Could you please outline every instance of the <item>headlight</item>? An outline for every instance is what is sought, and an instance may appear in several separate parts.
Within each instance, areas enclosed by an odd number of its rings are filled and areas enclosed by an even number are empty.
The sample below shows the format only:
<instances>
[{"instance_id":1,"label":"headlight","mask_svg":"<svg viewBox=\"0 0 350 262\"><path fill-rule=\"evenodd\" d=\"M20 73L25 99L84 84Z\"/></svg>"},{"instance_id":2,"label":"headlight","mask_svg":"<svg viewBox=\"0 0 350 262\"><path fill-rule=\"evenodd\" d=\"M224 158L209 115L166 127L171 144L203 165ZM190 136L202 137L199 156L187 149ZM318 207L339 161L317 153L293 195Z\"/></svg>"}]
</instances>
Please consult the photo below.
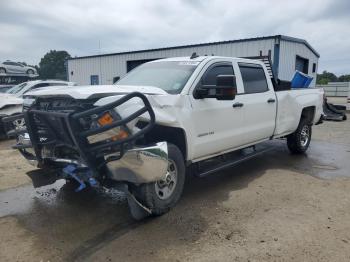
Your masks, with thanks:
<instances>
[{"instance_id":1,"label":"headlight","mask_svg":"<svg viewBox=\"0 0 350 262\"><path fill-rule=\"evenodd\" d=\"M121 140L126 138L130 135L126 127L122 127L120 126L108 130L104 132L99 133L95 135L90 136L87 138L90 144L91 143L95 143L101 141L107 140L114 141ZM106 112L101 115L97 117L95 121L93 121L91 129L92 128L96 128L108 125L119 120L120 120L120 118L110 112Z\"/></svg>"}]
</instances>

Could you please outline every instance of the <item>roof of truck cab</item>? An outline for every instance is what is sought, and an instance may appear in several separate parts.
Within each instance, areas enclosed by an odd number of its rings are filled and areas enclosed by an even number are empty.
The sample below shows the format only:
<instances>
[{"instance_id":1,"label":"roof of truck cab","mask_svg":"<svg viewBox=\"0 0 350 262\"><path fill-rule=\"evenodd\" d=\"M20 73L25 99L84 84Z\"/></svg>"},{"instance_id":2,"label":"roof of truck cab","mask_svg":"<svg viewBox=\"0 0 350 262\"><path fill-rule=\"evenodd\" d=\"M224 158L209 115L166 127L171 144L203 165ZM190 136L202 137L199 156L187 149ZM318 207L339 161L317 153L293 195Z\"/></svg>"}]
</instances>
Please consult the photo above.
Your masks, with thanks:
<instances>
[{"instance_id":1,"label":"roof of truck cab","mask_svg":"<svg viewBox=\"0 0 350 262\"><path fill-rule=\"evenodd\" d=\"M186 61L200 62L209 57L207 56L200 56L190 59L192 58L188 56L186 57L173 57L169 58L159 59L152 61L149 62L149 63L165 61L178 62L188 62Z\"/></svg>"},{"instance_id":2,"label":"roof of truck cab","mask_svg":"<svg viewBox=\"0 0 350 262\"><path fill-rule=\"evenodd\" d=\"M199 56L195 58L192 58L188 56L186 57L176 57L160 59L148 62L146 63L155 63L164 61L175 62L201 62L205 60L224 59L230 59L242 61L249 62L255 61L259 63L263 63L259 60L249 59L245 58L235 57L217 56Z\"/></svg>"}]
</instances>

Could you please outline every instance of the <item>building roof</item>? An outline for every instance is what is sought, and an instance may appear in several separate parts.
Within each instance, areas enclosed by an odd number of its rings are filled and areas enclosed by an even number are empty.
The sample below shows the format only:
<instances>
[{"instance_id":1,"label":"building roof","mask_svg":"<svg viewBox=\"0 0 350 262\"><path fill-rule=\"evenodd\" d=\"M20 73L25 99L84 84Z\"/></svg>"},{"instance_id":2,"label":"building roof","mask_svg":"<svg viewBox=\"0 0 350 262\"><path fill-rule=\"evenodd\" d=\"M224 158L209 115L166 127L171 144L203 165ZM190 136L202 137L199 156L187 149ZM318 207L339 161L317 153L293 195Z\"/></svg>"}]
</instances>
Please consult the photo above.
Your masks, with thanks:
<instances>
[{"instance_id":1,"label":"building roof","mask_svg":"<svg viewBox=\"0 0 350 262\"><path fill-rule=\"evenodd\" d=\"M148 52L161 51L175 49L187 48L205 46L225 44L254 41L274 39L278 39L291 42L302 43L308 48L318 57L320 57L319 53L305 40L303 39L291 37L283 35L272 35L274 36L269 36L250 38L241 39L233 40L220 41L204 43L196 44L184 45L168 47L148 49L132 51L120 52L95 55L83 56L70 58L67 60L74 60L79 59L99 57L119 55L137 53Z\"/></svg>"}]
</instances>

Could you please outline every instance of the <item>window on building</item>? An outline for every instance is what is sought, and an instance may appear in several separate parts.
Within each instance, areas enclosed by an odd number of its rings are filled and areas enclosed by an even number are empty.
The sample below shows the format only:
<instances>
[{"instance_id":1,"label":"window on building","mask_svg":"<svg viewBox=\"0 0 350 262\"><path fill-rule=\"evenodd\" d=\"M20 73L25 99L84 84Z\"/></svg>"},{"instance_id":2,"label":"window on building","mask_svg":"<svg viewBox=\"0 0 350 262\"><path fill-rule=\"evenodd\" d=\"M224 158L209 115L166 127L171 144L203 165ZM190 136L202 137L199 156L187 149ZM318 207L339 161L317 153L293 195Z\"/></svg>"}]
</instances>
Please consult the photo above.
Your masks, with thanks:
<instances>
[{"instance_id":1,"label":"window on building","mask_svg":"<svg viewBox=\"0 0 350 262\"><path fill-rule=\"evenodd\" d=\"M91 85L99 85L99 76L97 75L91 75L90 78Z\"/></svg>"},{"instance_id":2,"label":"window on building","mask_svg":"<svg viewBox=\"0 0 350 262\"><path fill-rule=\"evenodd\" d=\"M114 77L113 78L113 84L120 80L120 77L118 76Z\"/></svg>"},{"instance_id":3,"label":"window on building","mask_svg":"<svg viewBox=\"0 0 350 262\"><path fill-rule=\"evenodd\" d=\"M317 72L316 71L316 63L313 63L312 72L313 73Z\"/></svg>"},{"instance_id":4,"label":"window on building","mask_svg":"<svg viewBox=\"0 0 350 262\"><path fill-rule=\"evenodd\" d=\"M303 73L308 74L309 60L300 56L297 55L296 57L295 70L297 70Z\"/></svg>"},{"instance_id":5,"label":"window on building","mask_svg":"<svg viewBox=\"0 0 350 262\"><path fill-rule=\"evenodd\" d=\"M218 75L234 75L234 73L232 65L229 64L225 65L227 64L223 65L218 65L211 68L206 72L202 79L201 84L204 86L216 86L216 79Z\"/></svg>"},{"instance_id":6,"label":"window on building","mask_svg":"<svg viewBox=\"0 0 350 262\"><path fill-rule=\"evenodd\" d=\"M268 91L268 86L265 73L263 67L260 65L255 64L239 63L239 66L242 77L244 88L246 94L257 93L265 92Z\"/></svg>"}]
</instances>

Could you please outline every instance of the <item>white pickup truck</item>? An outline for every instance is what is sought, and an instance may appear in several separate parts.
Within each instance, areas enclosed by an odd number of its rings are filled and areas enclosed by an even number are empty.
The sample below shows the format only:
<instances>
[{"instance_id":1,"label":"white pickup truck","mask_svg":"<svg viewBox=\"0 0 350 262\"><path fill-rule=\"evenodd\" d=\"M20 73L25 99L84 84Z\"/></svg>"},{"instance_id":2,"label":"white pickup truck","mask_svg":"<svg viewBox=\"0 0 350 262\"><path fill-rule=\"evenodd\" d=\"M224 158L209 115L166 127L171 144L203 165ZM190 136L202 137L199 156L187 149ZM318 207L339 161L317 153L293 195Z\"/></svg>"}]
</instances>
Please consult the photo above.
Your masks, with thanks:
<instances>
[{"instance_id":1,"label":"white pickup truck","mask_svg":"<svg viewBox=\"0 0 350 262\"><path fill-rule=\"evenodd\" d=\"M27 129L14 131L18 136L18 143L15 147L31 162L41 168L57 169L61 178L76 182L79 186L78 190L88 186L105 186L116 187L126 192L132 215L136 218L142 218L145 214L158 215L165 213L176 204L182 193L186 175L190 170L201 177L246 159L259 152L257 144L276 138L286 138L288 147L292 153L304 153L308 148L311 138L312 125L321 121L322 115L323 90L314 88L275 91L279 86L273 82L264 63L257 60L227 57L205 56L186 57L163 59L146 63L133 70L114 85L47 89L30 92L25 96L23 115ZM5 121L14 121L10 118Z\"/></svg>"}]
</instances>

